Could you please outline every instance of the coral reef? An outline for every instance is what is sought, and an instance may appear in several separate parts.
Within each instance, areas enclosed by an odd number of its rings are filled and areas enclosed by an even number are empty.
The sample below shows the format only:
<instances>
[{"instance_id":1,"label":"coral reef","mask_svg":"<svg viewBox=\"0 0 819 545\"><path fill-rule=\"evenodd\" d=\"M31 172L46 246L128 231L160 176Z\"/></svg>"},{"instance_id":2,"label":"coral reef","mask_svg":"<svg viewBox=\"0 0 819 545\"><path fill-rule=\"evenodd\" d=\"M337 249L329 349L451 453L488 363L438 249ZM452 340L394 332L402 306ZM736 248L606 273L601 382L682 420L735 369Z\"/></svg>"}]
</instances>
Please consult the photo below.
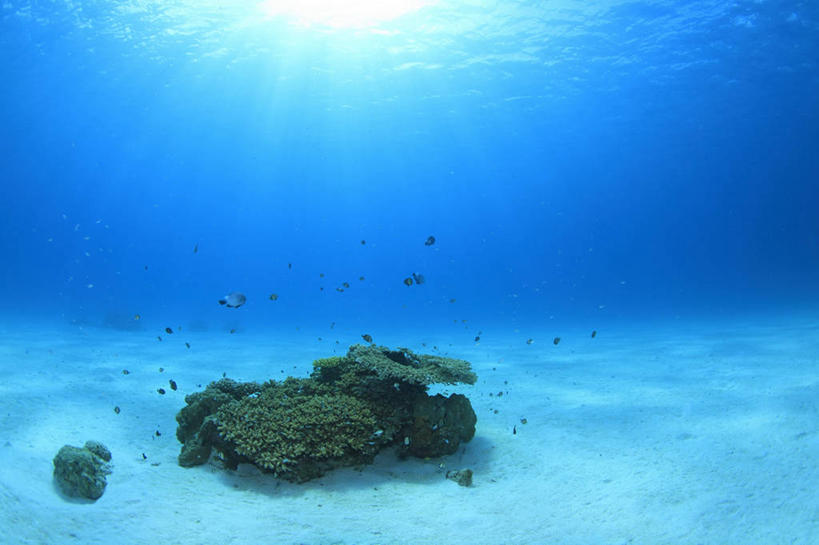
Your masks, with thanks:
<instances>
[{"instance_id":1,"label":"coral reef","mask_svg":"<svg viewBox=\"0 0 819 545\"><path fill-rule=\"evenodd\" d=\"M78 496L93 500L99 499L103 494L107 484L106 476L111 473L111 467L109 463L111 459L111 453L103 444L96 441L87 441L82 448L69 445L63 446L58 452L53 461L54 469L54 477L61 490L68 496Z\"/></svg>"},{"instance_id":2,"label":"coral reef","mask_svg":"<svg viewBox=\"0 0 819 545\"><path fill-rule=\"evenodd\" d=\"M178 464L188 467L205 463L214 449L226 467L234 468L240 463L250 463L283 479L300 482L316 478L332 468L371 463L378 452L387 446L397 446L401 455L431 457L455 452L460 444L471 439L475 431L476 417L468 399L460 394L428 396L427 386L434 383L454 384L459 382L474 384L476 377L467 361L431 355L417 355L405 348L391 349L380 346L353 345L345 356L315 360L310 378L288 378L281 382L238 383L226 378L210 384L205 390L185 397L187 405L177 414L177 437L183 445Z\"/></svg>"}]
</instances>

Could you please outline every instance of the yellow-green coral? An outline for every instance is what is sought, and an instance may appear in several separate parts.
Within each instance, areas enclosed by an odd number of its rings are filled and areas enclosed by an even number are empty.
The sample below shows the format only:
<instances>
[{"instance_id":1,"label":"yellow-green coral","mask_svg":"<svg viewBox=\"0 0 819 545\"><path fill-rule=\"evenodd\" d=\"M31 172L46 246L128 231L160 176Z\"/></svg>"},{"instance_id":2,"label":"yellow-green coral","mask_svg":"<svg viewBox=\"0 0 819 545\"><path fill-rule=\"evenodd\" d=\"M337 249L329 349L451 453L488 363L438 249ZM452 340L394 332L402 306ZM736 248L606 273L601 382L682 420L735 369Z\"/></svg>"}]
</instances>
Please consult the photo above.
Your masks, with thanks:
<instances>
[{"instance_id":1,"label":"yellow-green coral","mask_svg":"<svg viewBox=\"0 0 819 545\"><path fill-rule=\"evenodd\" d=\"M432 383L476 382L476 377L467 361L431 355L417 355L405 348L391 350L387 347L355 345L343 356L316 360L310 378L287 378L283 382L237 383L226 379L210 384L204 392L186 397L187 406L176 416L179 423L177 435L183 446L179 459L180 466L205 464L213 448L227 467L235 468L239 463L251 463L286 479L300 482L320 476L324 471L337 467L370 463L379 450L389 445L397 446L401 455L434 456L454 452L460 443L471 439L475 428L475 415L467 398L454 394L448 398L427 396L426 387Z\"/></svg>"},{"instance_id":2,"label":"yellow-green coral","mask_svg":"<svg viewBox=\"0 0 819 545\"><path fill-rule=\"evenodd\" d=\"M235 452L260 467L292 480L302 481L321 474L322 463L332 462L336 465L370 462L378 449L376 440L377 421L365 402L348 395L287 395L283 389L270 385L257 396L252 396L223 406L218 412L219 430L221 437L235 448Z\"/></svg>"}]
</instances>

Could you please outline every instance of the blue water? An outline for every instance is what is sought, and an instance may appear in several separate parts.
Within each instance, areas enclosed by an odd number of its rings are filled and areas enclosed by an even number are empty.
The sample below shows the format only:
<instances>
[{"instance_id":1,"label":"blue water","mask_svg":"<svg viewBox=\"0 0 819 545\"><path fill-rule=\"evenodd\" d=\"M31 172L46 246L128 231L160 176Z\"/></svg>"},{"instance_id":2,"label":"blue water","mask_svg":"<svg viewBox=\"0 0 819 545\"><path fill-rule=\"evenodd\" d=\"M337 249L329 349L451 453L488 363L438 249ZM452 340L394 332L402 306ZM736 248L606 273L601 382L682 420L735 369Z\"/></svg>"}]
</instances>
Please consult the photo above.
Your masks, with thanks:
<instances>
[{"instance_id":1,"label":"blue water","mask_svg":"<svg viewBox=\"0 0 819 545\"><path fill-rule=\"evenodd\" d=\"M819 4L796 0L518 1L422 0L398 17L350 17L369 2L172 0L168 1L0 0L0 422L6 431L0 451L0 515L10 543L110 543L113 538L186 542L403 543L414 520L419 543L816 543L816 315L819 297ZM312 358L342 352L364 333L379 343L445 351L473 362L480 383L467 391L479 416L476 439L445 467L471 463L477 487L467 491L443 480L436 461L380 459L370 471L342 470L308 485L281 485L271 478L176 467L175 415L187 395L224 372L243 381L308 373ZM116 462L109 493L95 506L68 503L50 488L51 459L61 443L108 442ZM246 294L247 304L231 310L217 301L233 291ZM389 523L373 527L371 507ZM172 377L180 390L158 395ZM404 285L414 272L426 281Z\"/></svg>"},{"instance_id":2,"label":"blue water","mask_svg":"<svg viewBox=\"0 0 819 545\"><path fill-rule=\"evenodd\" d=\"M500 329L550 321L597 324L619 321L813 308L819 297L819 152L819 25L816 6L803 2L506 2L481 5L443 1L395 19L347 29L263 15L256 3L146 2L127 8L105 2L6 2L0 12L0 66L2 213L0 224L2 310L20 320L44 319L131 326L132 315L141 314L146 324L219 321L229 312L247 328L355 323L367 328L446 328L462 318ZM227 312L216 300L234 289L248 294L246 308ZM427 281L407 288L401 281L415 271Z\"/></svg>"}]
</instances>

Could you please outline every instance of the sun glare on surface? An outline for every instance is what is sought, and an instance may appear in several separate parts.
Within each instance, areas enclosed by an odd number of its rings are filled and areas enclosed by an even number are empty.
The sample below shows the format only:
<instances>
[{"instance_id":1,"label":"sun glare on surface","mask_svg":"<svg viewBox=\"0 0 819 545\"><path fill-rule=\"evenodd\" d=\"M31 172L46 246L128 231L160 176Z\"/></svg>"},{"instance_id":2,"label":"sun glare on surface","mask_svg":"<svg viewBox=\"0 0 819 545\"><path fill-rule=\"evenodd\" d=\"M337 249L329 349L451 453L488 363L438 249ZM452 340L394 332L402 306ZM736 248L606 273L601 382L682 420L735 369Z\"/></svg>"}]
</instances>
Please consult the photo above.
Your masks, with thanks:
<instances>
[{"instance_id":1,"label":"sun glare on surface","mask_svg":"<svg viewBox=\"0 0 819 545\"><path fill-rule=\"evenodd\" d=\"M299 24L310 25L319 25L340 28L367 28L394 19L417 10L426 5L434 4L434 0L264 0L260 5L261 10L264 15L270 17L289 17Z\"/></svg>"}]
</instances>

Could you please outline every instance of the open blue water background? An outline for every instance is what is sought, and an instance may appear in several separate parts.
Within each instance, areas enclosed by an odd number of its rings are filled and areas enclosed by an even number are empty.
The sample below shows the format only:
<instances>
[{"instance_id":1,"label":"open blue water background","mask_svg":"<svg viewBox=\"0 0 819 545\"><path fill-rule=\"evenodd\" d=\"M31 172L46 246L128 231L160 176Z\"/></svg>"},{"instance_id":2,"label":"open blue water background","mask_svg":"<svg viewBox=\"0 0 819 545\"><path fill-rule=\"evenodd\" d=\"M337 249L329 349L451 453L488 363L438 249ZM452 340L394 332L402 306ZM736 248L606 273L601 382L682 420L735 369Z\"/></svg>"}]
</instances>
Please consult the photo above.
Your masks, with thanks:
<instances>
[{"instance_id":1,"label":"open blue water background","mask_svg":"<svg viewBox=\"0 0 819 545\"><path fill-rule=\"evenodd\" d=\"M0 301L4 321L70 323L153 330L178 323L213 330L325 331L331 323L374 335L411 330L465 340L464 319L487 335L538 330L547 338L568 324L588 326L751 314L773 316L815 309L819 291L819 5L798 0L678 1L438 2L394 20L349 29L303 24L284 17L264 17L256 2L132 2L3 0L0 9ZM249 302L237 311L218 306L217 300L234 289L246 293ZM413 272L425 275L426 283L407 287L401 282Z\"/></svg>"}]
</instances>

